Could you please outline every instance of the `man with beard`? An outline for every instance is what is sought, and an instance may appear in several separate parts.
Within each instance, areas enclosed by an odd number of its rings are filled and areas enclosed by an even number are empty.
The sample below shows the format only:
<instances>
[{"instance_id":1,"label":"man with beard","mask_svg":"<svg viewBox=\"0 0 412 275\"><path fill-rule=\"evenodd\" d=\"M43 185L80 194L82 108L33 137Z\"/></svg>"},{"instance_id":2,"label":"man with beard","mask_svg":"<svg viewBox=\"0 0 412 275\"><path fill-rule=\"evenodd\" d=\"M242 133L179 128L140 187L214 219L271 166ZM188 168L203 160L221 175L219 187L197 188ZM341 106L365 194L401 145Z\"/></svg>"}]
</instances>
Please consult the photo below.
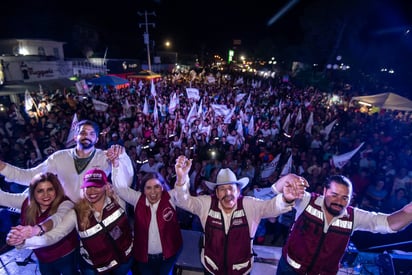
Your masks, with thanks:
<instances>
[{"instance_id":1,"label":"man with beard","mask_svg":"<svg viewBox=\"0 0 412 275\"><path fill-rule=\"evenodd\" d=\"M295 200L303 196L304 190L307 186L304 179L296 175L290 174L281 178L282 193L269 200L261 200L253 197L241 195L241 190L249 183L249 178L245 177L238 180L230 168L220 169L216 178L216 182L206 182L207 187L215 193L211 196L209 195L191 196L189 192L189 180L188 173L191 167L192 161L180 155L176 161L175 169L177 178L175 185L176 205L196 215L200 218L204 233L201 256L201 261L206 270L206 274L224 274L228 275L239 274L248 274L252 271L253 257L253 240L259 223L262 218L276 217L291 210Z\"/></svg>"},{"instance_id":2,"label":"man with beard","mask_svg":"<svg viewBox=\"0 0 412 275\"><path fill-rule=\"evenodd\" d=\"M334 275L338 273L340 261L344 254L352 233L356 230L367 231L375 233L394 233L403 229L412 222L412 202L399 211L388 214L369 212L349 205L352 197L352 184L349 179L341 175L333 175L326 182L323 189L323 195L305 192L303 198L295 201L296 217L286 243L283 247L282 255L277 268L277 275L312 274L321 274ZM271 189L276 193L282 192L284 181L279 181Z\"/></svg>"},{"instance_id":3,"label":"man with beard","mask_svg":"<svg viewBox=\"0 0 412 275\"><path fill-rule=\"evenodd\" d=\"M60 150L53 153L45 160L37 166L29 169L22 169L2 161L0 161L0 174L4 175L6 180L28 186L31 180L36 174L50 172L56 174L61 182L66 195L75 203L79 201L81 194L81 187L84 175L89 170L93 168L98 168L105 171L106 175L110 175L112 167L111 161L118 158L125 173L129 176L130 182L124 183L130 186L133 175L133 168L130 159L120 145L114 145L106 151L96 148L95 145L98 141L99 137L99 127L95 122L88 120L82 120L77 124L74 139L77 145L73 148ZM44 230L52 229L46 225ZM122 206L126 206L123 200Z\"/></svg>"}]
</instances>

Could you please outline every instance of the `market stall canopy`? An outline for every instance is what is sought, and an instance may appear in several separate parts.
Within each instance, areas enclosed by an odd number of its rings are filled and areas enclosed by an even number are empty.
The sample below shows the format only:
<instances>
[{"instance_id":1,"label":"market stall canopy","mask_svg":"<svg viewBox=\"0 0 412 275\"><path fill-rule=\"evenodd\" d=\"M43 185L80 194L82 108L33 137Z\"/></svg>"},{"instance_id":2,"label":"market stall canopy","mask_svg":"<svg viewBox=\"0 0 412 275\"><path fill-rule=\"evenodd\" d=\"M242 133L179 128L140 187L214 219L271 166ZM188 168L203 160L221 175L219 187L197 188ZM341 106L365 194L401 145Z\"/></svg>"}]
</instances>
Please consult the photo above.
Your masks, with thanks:
<instances>
[{"instance_id":1,"label":"market stall canopy","mask_svg":"<svg viewBox=\"0 0 412 275\"><path fill-rule=\"evenodd\" d=\"M148 70L143 70L138 73L133 75L128 75L127 78L133 80L151 80L153 79L154 81L159 80L161 79L161 75Z\"/></svg>"},{"instance_id":2,"label":"market stall canopy","mask_svg":"<svg viewBox=\"0 0 412 275\"><path fill-rule=\"evenodd\" d=\"M401 96L394 93L382 93L373 95L365 96L361 96L353 97L350 102L357 101L362 104L364 103L384 109L403 111L412 111L412 101L407 98Z\"/></svg>"},{"instance_id":3,"label":"market stall canopy","mask_svg":"<svg viewBox=\"0 0 412 275\"><path fill-rule=\"evenodd\" d=\"M129 82L127 79L125 79L112 75L105 75L100 77L92 79L87 81L88 84L104 86L111 86L117 89L126 88L128 87L130 83Z\"/></svg>"}]
</instances>

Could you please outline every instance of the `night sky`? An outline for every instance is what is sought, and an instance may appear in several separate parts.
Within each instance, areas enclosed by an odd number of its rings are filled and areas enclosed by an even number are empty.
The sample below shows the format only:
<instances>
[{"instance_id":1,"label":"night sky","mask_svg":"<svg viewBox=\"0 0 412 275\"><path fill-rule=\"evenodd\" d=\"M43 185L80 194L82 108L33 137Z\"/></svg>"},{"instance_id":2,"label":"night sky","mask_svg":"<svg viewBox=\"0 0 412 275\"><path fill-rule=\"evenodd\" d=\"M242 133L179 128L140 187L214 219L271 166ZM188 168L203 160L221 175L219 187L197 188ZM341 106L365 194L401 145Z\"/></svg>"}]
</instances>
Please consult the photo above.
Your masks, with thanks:
<instances>
[{"instance_id":1,"label":"night sky","mask_svg":"<svg viewBox=\"0 0 412 275\"><path fill-rule=\"evenodd\" d=\"M346 3L351 1L336 0L332 1L316 0L296 0L254 1L212 0L206 1L184 0L119 0L111 2L91 0L54 1L42 0L21 0L8 3L8 8L2 8L0 38L39 38L59 40L74 44L73 35L78 25L87 26L93 29L99 34L98 41L93 45L100 54L107 48L109 57L132 57L144 47L143 40L144 27L138 26L146 21L144 16L139 16L138 12L155 12L157 16L148 16L148 23L155 23L155 27L149 26L149 33L157 48L160 50L165 40L169 39L177 51L196 52L202 48L224 51L232 45L233 39L241 39L243 47L254 48L254 43L263 37L281 37L289 44L298 44L302 41L303 35L302 24L300 20L308 7L322 1L326 3L319 11L321 15L329 12L330 6L338 2ZM370 21L370 32L394 32L398 28L412 25L412 11L410 1L402 0L377 0L365 10ZM274 22L269 25L270 19L277 14L288 4L292 4L290 8ZM354 5L353 10L360 9Z\"/></svg>"}]
</instances>

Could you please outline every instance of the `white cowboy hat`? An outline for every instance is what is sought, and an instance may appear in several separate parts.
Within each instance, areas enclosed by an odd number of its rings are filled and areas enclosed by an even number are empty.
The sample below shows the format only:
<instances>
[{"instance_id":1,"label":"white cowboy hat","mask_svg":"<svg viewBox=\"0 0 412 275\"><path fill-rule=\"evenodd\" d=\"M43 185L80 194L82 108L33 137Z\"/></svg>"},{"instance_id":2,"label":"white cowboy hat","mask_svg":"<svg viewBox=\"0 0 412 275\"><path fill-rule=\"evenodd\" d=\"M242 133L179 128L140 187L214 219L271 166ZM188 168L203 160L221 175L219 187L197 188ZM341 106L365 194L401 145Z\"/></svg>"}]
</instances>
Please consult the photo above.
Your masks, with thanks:
<instances>
[{"instance_id":1,"label":"white cowboy hat","mask_svg":"<svg viewBox=\"0 0 412 275\"><path fill-rule=\"evenodd\" d=\"M238 180L237 179L235 174L228 168L224 168L226 169L220 169L219 173L217 174L216 183L205 181L205 183L210 190L215 190L216 186L228 184L237 184L241 190L242 189L249 183L249 178L247 177L242 178Z\"/></svg>"}]
</instances>

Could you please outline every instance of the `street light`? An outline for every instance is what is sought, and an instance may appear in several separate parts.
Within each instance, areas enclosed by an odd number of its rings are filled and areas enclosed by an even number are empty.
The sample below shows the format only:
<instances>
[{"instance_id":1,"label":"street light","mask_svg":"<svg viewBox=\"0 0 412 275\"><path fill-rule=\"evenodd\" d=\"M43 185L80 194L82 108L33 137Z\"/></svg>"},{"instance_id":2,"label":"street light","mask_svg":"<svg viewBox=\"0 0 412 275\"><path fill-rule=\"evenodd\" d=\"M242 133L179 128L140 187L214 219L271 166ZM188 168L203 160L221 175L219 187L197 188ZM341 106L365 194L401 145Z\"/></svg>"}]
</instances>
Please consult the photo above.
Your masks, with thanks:
<instances>
[{"instance_id":1,"label":"street light","mask_svg":"<svg viewBox=\"0 0 412 275\"><path fill-rule=\"evenodd\" d=\"M172 42L170 40L166 40L164 44L165 47L169 52L174 54L174 58L176 60L174 60L175 62L173 63L177 64L178 55L177 51L172 51Z\"/></svg>"}]
</instances>

